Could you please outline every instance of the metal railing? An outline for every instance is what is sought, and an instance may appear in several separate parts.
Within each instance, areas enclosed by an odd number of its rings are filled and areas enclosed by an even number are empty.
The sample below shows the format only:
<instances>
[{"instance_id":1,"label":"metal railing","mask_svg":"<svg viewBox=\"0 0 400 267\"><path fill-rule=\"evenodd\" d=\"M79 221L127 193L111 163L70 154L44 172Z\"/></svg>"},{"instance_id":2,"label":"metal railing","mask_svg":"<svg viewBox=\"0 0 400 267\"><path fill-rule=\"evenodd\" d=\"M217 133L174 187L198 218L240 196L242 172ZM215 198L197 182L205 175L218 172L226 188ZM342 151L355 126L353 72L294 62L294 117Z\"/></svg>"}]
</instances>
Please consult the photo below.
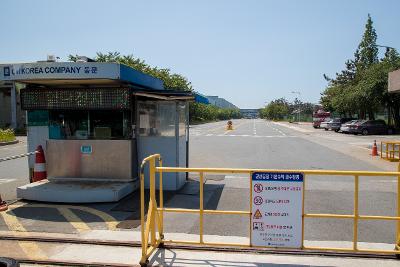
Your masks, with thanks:
<instances>
[{"instance_id":1,"label":"metal railing","mask_svg":"<svg viewBox=\"0 0 400 267\"><path fill-rule=\"evenodd\" d=\"M0 158L0 162L12 160L21 158L33 155L39 152L37 151L33 151L35 152L30 152L18 155L11 156L2 158Z\"/></svg>"},{"instance_id":2,"label":"metal railing","mask_svg":"<svg viewBox=\"0 0 400 267\"><path fill-rule=\"evenodd\" d=\"M381 158L390 161L399 161L400 157L400 142L392 141L381 141Z\"/></svg>"},{"instance_id":3,"label":"metal railing","mask_svg":"<svg viewBox=\"0 0 400 267\"><path fill-rule=\"evenodd\" d=\"M141 166L141 214L142 248L142 256L140 264L145 267L149 258L154 251L165 244L196 245L220 247L234 247L247 248L252 247L251 242L247 243L228 243L204 242L204 214L219 214L248 216L251 221L252 212L251 199L252 194L251 177L252 173L259 172L293 173L294 172L303 174L302 219L302 235L301 250L316 251L333 251L358 253L389 254L400 256L400 164L397 172L357 171L315 170L293 170L259 169L212 168L192 168L170 167L163 167L161 157L158 153L144 159ZM306 177L314 175L337 176L350 176L354 177L354 205L353 214L308 213L305 213L304 205L304 201L306 197ZM248 174L250 178L250 189L249 210L244 211L222 210L210 210L204 209L204 173L223 174ZM359 176L376 177L397 177L397 216L363 215L359 214ZM326 247L305 246L304 241L304 226L305 218L320 218L353 219L353 227L352 248ZM199 184L200 188L199 193L200 200L199 209L168 208L164 208L163 198L162 177L162 173L190 173L199 173ZM360 220L376 220L397 221L397 227L395 235L396 244L393 250L363 249L358 247L358 226ZM190 213L199 214L199 241L175 240L165 240L163 230L163 218L164 212L181 213ZM150 199L148 209L146 224L144 220L145 214L144 167L146 163L149 163L149 173ZM157 207L156 194L156 173L159 173L159 195L160 205ZM249 226L249 236L252 229ZM156 165L156 160L158 160L158 168ZM158 229L158 239L156 236ZM277 249L272 246L271 249Z\"/></svg>"}]
</instances>

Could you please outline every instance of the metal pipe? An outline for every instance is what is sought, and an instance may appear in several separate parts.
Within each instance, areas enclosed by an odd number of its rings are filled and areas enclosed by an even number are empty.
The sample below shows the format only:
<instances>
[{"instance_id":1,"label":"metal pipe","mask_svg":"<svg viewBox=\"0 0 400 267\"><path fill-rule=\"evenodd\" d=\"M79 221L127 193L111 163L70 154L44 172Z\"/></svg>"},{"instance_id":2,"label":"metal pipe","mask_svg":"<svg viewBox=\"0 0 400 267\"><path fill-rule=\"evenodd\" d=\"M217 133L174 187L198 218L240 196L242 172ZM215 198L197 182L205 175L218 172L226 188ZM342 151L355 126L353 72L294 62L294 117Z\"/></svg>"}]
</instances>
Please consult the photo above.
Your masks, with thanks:
<instances>
[{"instance_id":1,"label":"metal pipe","mask_svg":"<svg viewBox=\"0 0 400 267\"><path fill-rule=\"evenodd\" d=\"M141 231L142 249L142 261L146 254L145 238L144 229L144 222L145 210L144 212L145 207L144 190L144 175L143 171L141 171L140 178L141 190L140 188L141 208Z\"/></svg>"},{"instance_id":2,"label":"metal pipe","mask_svg":"<svg viewBox=\"0 0 400 267\"><path fill-rule=\"evenodd\" d=\"M400 174L397 178L397 216L400 217ZM397 234L396 243L397 249L400 245L400 219L397 223ZM400 171L400 163L399 161L398 168L399 173ZM400 155L399 156L400 158Z\"/></svg>"},{"instance_id":3,"label":"metal pipe","mask_svg":"<svg viewBox=\"0 0 400 267\"><path fill-rule=\"evenodd\" d=\"M204 242L203 237L203 232L204 214L204 188L203 184L204 178L204 174L201 172L199 173L200 177L200 206L199 225L200 239L200 243L202 243Z\"/></svg>"},{"instance_id":4,"label":"metal pipe","mask_svg":"<svg viewBox=\"0 0 400 267\"><path fill-rule=\"evenodd\" d=\"M163 239L163 221L164 223L163 217L164 219L163 212L164 203L163 198L163 180L162 171L160 171L159 174L159 188L160 206L160 220L161 226L159 230L160 238L161 239ZM159 166L162 167L162 159L163 158L159 157Z\"/></svg>"},{"instance_id":5,"label":"metal pipe","mask_svg":"<svg viewBox=\"0 0 400 267\"><path fill-rule=\"evenodd\" d=\"M345 175L352 176L356 175L361 176L400 176L400 172L393 172L371 171L350 171L328 170L293 170L271 169L250 169L228 168L195 168L173 167L157 167L156 170L157 172L161 171L170 173L171 172L195 172L200 173L198 172L209 173L244 173L249 174L253 172L268 172L287 173L298 172L309 175Z\"/></svg>"},{"instance_id":6,"label":"metal pipe","mask_svg":"<svg viewBox=\"0 0 400 267\"><path fill-rule=\"evenodd\" d=\"M246 211L236 211L216 210L203 210L203 214L217 214L236 215L250 215L251 213L252 212ZM195 213L200 214L200 209L190 209L172 208L163 208L162 210L165 212L187 213ZM159 207L157 210L161 210Z\"/></svg>"},{"instance_id":7,"label":"metal pipe","mask_svg":"<svg viewBox=\"0 0 400 267\"><path fill-rule=\"evenodd\" d=\"M4 158L0 158L0 162L16 159L21 158L28 156L33 155L39 152L37 151L33 151L35 152L30 152L18 155L6 157Z\"/></svg>"},{"instance_id":8,"label":"metal pipe","mask_svg":"<svg viewBox=\"0 0 400 267\"><path fill-rule=\"evenodd\" d=\"M150 179L150 194L151 204L152 206L156 206L155 192L155 158L157 157L152 157L149 164L150 170L150 175L149 173ZM150 223L151 235L151 243L154 247L156 243L156 233L155 229L156 225L155 219L156 221L156 216L153 215L158 211L153 208L151 214L147 215L151 217Z\"/></svg>"},{"instance_id":9,"label":"metal pipe","mask_svg":"<svg viewBox=\"0 0 400 267\"><path fill-rule=\"evenodd\" d=\"M353 229L353 250L357 250L358 236L358 226L359 206L359 202L358 204L359 196L359 176L355 175L354 178L354 210Z\"/></svg>"},{"instance_id":10,"label":"metal pipe","mask_svg":"<svg viewBox=\"0 0 400 267\"><path fill-rule=\"evenodd\" d=\"M305 195L306 179L306 175L304 175L303 178L303 182L302 199L302 232L301 247L304 248L304 233L305 215L304 217L305 211Z\"/></svg>"}]
</instances>

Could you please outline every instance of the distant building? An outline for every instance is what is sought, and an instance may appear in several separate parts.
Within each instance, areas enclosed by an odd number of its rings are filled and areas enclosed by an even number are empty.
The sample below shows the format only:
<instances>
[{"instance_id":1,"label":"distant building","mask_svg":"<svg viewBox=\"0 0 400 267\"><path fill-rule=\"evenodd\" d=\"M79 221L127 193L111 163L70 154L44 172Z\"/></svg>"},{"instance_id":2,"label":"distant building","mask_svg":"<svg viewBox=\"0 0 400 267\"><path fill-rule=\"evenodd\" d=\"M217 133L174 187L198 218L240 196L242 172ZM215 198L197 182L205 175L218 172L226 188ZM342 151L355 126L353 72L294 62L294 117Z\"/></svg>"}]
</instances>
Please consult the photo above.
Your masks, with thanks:
<instances>
[{"instance_id":1,"label":"distant building","mask_svg":"<svg viewBox=\"0 0 400 267\"><path fill-rule=\"evenodd\" d=\"M258 118L259 116L259 109L240 109L241 115L242 113L243 118Z\"/></svg>"},{"instance_id":2,"label":"distant building","mask_svg":"<svg viewBox=\"0 0 400 267\"><path fill-rule=\"evenodd\" d=\"M0 82L0 128L12 128L14 129L19 128L23 128L25 124L25 111L22 111L21 108L19 94L19 88L15 87L14 83L10 82Z\"/></svg>"},{"instance_id":3,"label":"distant building","mask_svg":"<svg viewBox=\"0 0 400 267\"><path fill-rule=\"evenodd\" d=\"M237 109L239 108L225 99L217 96L206 96L210 104L211 104L220 108L224 108Z\"/></svg>"},{"instance_id":4,"label":"distant building","mask_svg":"<svg viewBox=\"0 0 400 267\"><path fill-rule=\"evenodd\" d=\"M196 92L194 94L195 98L195 102L198 103L206 104L210 104L210 103L207 97L206 96Z\"/></svg>"}]
</instances>

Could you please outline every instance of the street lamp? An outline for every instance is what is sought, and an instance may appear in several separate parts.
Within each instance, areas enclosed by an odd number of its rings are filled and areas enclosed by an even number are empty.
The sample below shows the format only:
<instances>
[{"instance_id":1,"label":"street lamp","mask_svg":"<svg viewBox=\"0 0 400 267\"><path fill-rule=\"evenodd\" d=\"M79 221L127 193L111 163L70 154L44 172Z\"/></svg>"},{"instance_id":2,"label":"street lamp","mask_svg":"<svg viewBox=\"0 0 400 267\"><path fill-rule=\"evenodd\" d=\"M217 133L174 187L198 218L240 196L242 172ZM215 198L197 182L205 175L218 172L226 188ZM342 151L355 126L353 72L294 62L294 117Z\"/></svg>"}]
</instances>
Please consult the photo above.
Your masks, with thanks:
<instances>
[{"instance_id":1,"label":"street lamp","mask_svg":"<svg viewBox=\"0 0 400 267\"><path fill-rule=\"evenodd\" d=\"M395 48L389 46L379 45L378 44L375 46L380 47L388 49L391 49L395 50Z\"/></svg>"},{"instance_id":2,"label":"street lamp","mask_svg":"<svg viewBox=\"0 0 400 267\"><path fill-rule=\"evenodd\" d=\"M386 48L386 52L390 52L388 51L392 50L396 51L396 48L388 46L382 45L378 45L377 43L376 47Z\"/></svg>"},{"instance_id":3,"label":"street lamp","mask_svg":"<svg viewBox=\"0 0 400 267\"><path fill-rule=\"evenodd\" d=\"M298 94L298 99L300 102L300 97L301 93L298 91L291 91L291 93L296 94ZM300 121L300 105L299 103L298 110L298 124Z\"/></svg>"}]
</instances>

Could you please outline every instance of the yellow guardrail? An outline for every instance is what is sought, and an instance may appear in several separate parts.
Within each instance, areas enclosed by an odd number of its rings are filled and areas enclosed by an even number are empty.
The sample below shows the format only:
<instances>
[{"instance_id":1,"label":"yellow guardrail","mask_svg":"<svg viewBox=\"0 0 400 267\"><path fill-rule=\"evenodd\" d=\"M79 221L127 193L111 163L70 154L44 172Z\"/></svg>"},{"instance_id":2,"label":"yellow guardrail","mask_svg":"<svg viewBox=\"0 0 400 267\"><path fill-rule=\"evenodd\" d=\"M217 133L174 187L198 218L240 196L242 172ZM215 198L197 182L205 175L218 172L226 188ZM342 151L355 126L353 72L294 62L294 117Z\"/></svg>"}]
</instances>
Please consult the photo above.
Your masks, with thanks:
<instances>
[{"instance_id":1,"label":"yellow guardrail","mask_svg":"<svg viewBox=\"0 0 400 267\"><path fill-rule=\"evenodd\" d=\"M204 242L203 238L204 234L204 214L219 214L248 216L251 220L251 198L252 194L251 177L252 173L259 172L293 173L294 172L303 174L303 181L302 232L302 250L351 252L358 253L356 252L383 254L393 254L400 258L400 164L397 172L357 171L317 170L293 170L271 169L248 169L226 168L196 168L162 167L162 157L158 154L154 154L144 159L141 166L141 174L140 178L141 186L141 223L142 245L142 257L140 263L143 266L147 266L149 258L154 251L165 244L200 245L205 246L234 247L247 248L252 247L251 243L246 244L238 243L226 243ZM339 176L354 176L354 207L353 214L326 214L304 213L304 200L306 196L306 177L314 175ZM249 210L242 211L222 210L204 210L204 173L235 174L248 174L250 178L250 189ZM359 215L359 176L380 177L397 177L397 216ZM353 248L323 247L304 246L304 224L305 218L322 218L353 219ZM162 174L165 173L198 173L200 178L199 182L200 188L200 200L199 209L164 208L163 201ZM397 221L397 227L395 235L396 239L394 250L364 249L358 248L358 224L360 220L382 220ZM163 216L164 212L183 213L192 213L199 214L199 241L175 240L165 240L163 232ZM144 178L144 166L149 163L150 198L148 206L147 219L145 224L145 201ZM156 172L159 176L159 206L157 206L156 195ZM249 226L249 235L251 230ZM158 166L155 165L157 160ZM158 232L158 239L156 236Z\"/></svg>"},{"instance_id":2,"label":"yellow guardrail","mask_svg":"<svg viewBox=\"0 0 400 267\"><path fill-rule=\"evenodd\" d=\"M381 141L381 158L382 158L389 161L399 161L400 159L400 142L396 141Z\"/></svg>"}]
</instances>

